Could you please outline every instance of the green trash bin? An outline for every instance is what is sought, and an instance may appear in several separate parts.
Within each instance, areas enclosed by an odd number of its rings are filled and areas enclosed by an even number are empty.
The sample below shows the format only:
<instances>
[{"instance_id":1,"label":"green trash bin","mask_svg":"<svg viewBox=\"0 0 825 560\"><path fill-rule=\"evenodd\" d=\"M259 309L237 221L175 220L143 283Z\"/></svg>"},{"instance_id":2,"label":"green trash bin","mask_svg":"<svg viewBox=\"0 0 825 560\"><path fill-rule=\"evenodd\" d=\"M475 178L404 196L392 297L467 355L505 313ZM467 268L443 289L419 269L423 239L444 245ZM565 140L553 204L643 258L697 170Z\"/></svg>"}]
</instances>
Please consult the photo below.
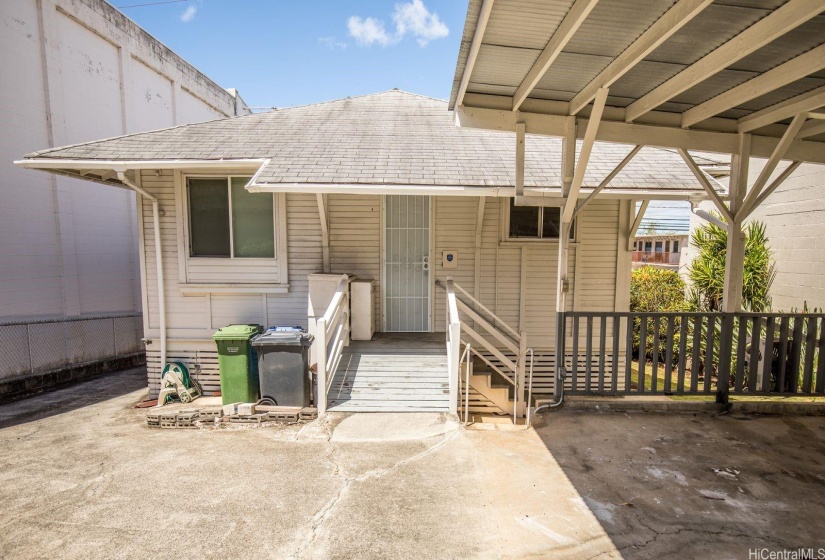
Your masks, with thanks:
<instances>
[{"instance_id":1,"label":"green trash bin","mask_svg":"<svg viewBox=\"0 0 825 560\"><path fill-rule=\"evenodd\" d=\"M221 387L222 403L227 404L239 402L248 403L257 401L259 396L258 359L250 340L264 329L261 325L245 324L243 325L231 325L220 329L212 336L217 345Z\"/></svg>"}]
</instances>

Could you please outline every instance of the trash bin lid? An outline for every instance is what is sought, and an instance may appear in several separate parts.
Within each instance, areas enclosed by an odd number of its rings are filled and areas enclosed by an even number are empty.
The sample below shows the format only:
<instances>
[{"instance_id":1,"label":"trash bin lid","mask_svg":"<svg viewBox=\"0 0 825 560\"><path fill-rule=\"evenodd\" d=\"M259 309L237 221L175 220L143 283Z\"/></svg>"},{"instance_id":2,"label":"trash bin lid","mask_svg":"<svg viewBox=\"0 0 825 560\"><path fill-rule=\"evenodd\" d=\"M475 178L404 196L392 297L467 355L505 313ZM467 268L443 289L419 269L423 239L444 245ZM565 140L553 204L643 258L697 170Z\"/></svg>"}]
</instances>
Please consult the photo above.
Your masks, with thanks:
<instances>
[{"instance_id":1,"label":"trash bin lid","mask_svg":"<svg viewBox=\"0 0 825 560\"><path fill-rule=\"evenodd\" d=\"M259 346L280 345L299 346L310 347L314 339L312 335L306 333L301 330L275 330L271 329L252 339L252 346Z\"/></svg>"},{"instance_id":2,"label":"trash bin lid","mask_svg":"<svg viewBox=\"0 0 825 560\"><path fill-rule=\"evenodd\" d=\"M262 328L260 325L246 324L240 325L230 325L219 329L213 336L213 340L246 340L261 332Z\"/></svg>"}]
</instances>

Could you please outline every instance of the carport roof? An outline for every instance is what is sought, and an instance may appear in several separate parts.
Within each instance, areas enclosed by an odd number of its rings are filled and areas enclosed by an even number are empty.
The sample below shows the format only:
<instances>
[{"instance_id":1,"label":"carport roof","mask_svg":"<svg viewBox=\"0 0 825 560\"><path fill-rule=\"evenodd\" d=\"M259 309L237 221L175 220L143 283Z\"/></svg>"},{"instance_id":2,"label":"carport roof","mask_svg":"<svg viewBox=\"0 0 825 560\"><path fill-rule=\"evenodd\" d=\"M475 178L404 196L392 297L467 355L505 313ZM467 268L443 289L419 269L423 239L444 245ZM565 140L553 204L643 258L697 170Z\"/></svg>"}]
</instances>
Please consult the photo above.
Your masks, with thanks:
<instances>
[{"instance_id":1,"label":"carport roof","mask_svg":"<svg viewBox=\"0 0 825 560\"><path fill-rule=\"evenodd\" d=\"M825 163L825 126L821 112L825 104L825 1L815 0L470 0L450 101L463 126L512 130L514 122L525 122L528 132L561 135L562 124L546 116L588 118L591 103L600 88L610 88L597 139L727 153L738 153L737 133L753 134L752 156L769 157L795 114L821 111L800 130L785 159Z\"/></svg>"},{"instance_id":2,"label":"carport roof","mask_svg":"<svg viewBox=\"0 0 825 560\"><path fill-rule=\"evenodd\" d=\"M110 162L125 162L126 168L141 162L178 162L197 161L230 163L235 160L253 163L259 170L250 186L326 184L493 187L513 187L515 163L515 143L513 133L458 128L444 101L396 90L386 92L177 127L29 153L21 164L60 171L60 163L81 161L91 169L97 164L103 167ZM614 179L608 188L691 192L702 193L703 189L677 152L645 147ZM529 187L558 187L560 183L561 140L543 136L527 136L525 184ZM602 142L596 145L583 185L595 188L632 147ZM118 183L112 173L106 181ZM700 159L700 163L713 164L712 160ZM91 179L88 168L83 175Z\"/></svg>"}]
</instances>

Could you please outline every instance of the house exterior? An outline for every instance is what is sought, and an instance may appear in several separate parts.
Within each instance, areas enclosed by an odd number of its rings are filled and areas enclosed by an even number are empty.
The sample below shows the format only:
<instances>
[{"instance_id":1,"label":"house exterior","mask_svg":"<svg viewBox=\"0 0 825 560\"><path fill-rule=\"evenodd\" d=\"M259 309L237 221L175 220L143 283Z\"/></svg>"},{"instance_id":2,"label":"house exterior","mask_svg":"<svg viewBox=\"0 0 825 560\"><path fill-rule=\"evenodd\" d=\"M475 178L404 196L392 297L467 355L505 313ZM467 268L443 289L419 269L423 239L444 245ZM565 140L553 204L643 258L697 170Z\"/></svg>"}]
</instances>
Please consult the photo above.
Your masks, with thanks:
<instances>
[{"instance_id":1,"label":"house exterior","mask_svg":"<svg viewBox=\"0 0 825 560\"><path fill-rule=\"evenodd\" d=\"M643 266L655 266L678 271L685 262L684 258L686 254L689 241L689 236L685 234L637 234L633 243L632 262L634 269Z\"/></svg>"},{"instance_id":2,"label":"house exterior","mask_svg":"<svg viewBox=\"0 0 825 560\"><path fill-rule=\"evenodd\" d=\"M102 338L92 323L73 321L83 317L117 314L138 315L141 310L137 209L135 194L64 176L29 173L12 165L20 153L48 146L64 145L153 129L250 113L237 92L224 90L103 0L12 0L0 3L0 21L5 22L0 39L0 69L5 79L0 95L0 126L4 132L0 148L0 188L4 201L0 208L0 317L0 344L7 359L0 361L0 379L53 370L68 363L92 361L111 351L111 328L108 335L109 349L93 347ZM139 323L125 318L118 352L141 351ZM39 337L46 337L55 348L41 355ZM27 322L38 321L34 334L27 338ZM90 331L83 336L74 331L75 327Z\"/></svg>"},{"instance_id":3,"label":"house exterior","mask_svg":"<svg viewBox=\"0 0 825 560\"><path fill-rule=\"evenodd\" d=\"M537 393L552 393L556 306L556 272L560 231L560 142L552 138L528 137L525 155L530 171L525 174L524 187L544 202L542 206L517 205L512 177L516 153L511 134L456 128L446 102L396 90L383 93L150 132L29 154L18 165L78 175L115 187L133 187L140 193L138 219L143 304L150 390L156 391L163 362L184 360L208 392L219 388L216 349L211 337L217 328L234 323L298 325L335 335L315 321L322 313L307 311L313 274L348 275L375 282L374 331L412 337L422 333L451 333L454 326L450 294L460 291L457 304L479 331L504 325L535 353L534 384ZM566 308L627 310L636 198L680 199L701 196L702 188L677 154L655 149L637 151L631 165L621 169L630 148L598 143L591 154L592 172L583 178L583 192L594 192L608 170L617 170L598 198L582 207L570 231ZM514 356L504 334L487 334L487 347L468 332L492 367L525 362L525 352ZM330 379L340 364L314 356ZM445 365L440 374L455 396L452 378ZM332 303L324 319L333 322L339 313ZM315 340L324 354L326 341ZM478 386L479 394L493 389Z\"/></svg>"}]
</instances>

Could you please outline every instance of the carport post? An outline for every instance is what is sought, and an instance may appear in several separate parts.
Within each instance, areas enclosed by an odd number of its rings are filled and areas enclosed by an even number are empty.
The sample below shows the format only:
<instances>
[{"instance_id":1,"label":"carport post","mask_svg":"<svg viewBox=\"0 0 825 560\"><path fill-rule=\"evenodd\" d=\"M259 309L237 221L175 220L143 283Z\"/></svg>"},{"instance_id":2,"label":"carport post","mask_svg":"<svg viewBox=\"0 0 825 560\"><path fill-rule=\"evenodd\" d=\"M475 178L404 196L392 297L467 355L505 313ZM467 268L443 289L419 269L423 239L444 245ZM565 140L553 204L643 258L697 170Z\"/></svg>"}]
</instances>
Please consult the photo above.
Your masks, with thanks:
<instances>
[{"instance_id":1,"label":"carport post","mask_svg":"<svg viewBox=\"0 0 825 560\"><path fill-rule=\"evenodd\" d=\"M729 385L733 339L733 332L735 324L735 314L741 311L744 269L745 236L742 228L743 208L747 186L751 139L750 134L739 134L739 153L733 155L730 182L730 212L733 218L728 221L728 228L723 295L723 312L720 341L719 370L717 385L716 402L726 404L729 400ZM712 353L712 347L706 350Z\"/></svg>"}]
</instances>

